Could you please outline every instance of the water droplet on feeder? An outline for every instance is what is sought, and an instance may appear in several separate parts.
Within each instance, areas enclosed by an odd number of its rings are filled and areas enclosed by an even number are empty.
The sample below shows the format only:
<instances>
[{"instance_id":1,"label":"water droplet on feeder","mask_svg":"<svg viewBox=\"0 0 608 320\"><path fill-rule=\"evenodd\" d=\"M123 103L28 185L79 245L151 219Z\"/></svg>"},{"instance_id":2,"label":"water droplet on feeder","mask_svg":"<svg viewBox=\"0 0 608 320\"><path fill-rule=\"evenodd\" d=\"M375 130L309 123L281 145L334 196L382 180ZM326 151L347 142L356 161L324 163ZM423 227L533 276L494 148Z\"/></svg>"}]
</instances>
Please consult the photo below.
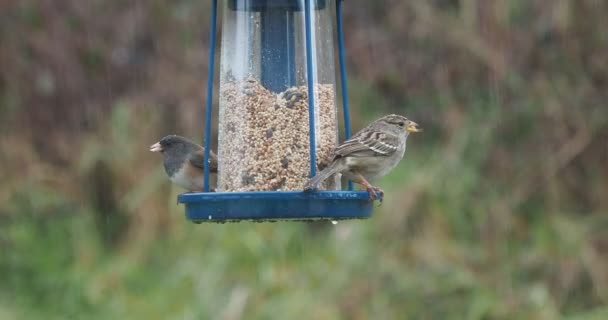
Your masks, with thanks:
<instances>
[{"instance_id":1,"label":"water droplet on feeder","mask_svg":"<svg viewBox=\"0 0 608 320\"><path fill-rule=\"evenodd\" d=\"M333 220L330 222L334 225L337 225L338 223L338 221L334 220Z\"/></svg>"}]
</instances>

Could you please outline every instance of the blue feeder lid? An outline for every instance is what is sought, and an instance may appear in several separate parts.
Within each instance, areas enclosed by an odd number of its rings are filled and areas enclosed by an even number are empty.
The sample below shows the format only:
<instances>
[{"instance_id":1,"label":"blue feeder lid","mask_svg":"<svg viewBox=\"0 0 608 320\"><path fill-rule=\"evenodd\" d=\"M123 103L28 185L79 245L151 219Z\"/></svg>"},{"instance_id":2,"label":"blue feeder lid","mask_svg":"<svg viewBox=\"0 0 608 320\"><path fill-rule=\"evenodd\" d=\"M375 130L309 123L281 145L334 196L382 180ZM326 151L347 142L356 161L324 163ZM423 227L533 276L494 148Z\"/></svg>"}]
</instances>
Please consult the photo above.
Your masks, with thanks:
<instances>
[{"instance_id":1,"label":"blue feeder lid","mask_svg":"<svg viewBox=\"0 0 608 320\"><path fill-rule=\"evenodd\" d=\"M249 0L245 1L241 0L229 0L228 5L231 10L248 11L256 12L270 10L284 10L299 11L303 10L304 5L303 2L296 0ZM313 8L317 9L321 9L325 8L326 4L326 0L313 0L312 3Z\"/></svg>"},{"instance_id":2,"label":"blue feeder lid","mask_svg":"<svg viewBox=\"0 0 608 320\"><path fill-rule=\"evenodd\" d=\"M185 204L187 218L195 223L208 222L234 222L243 220L258 221L258 222L284 220L310 221L317 220L333 220L362 219L371 217L374 202L369 199L368 191L320 191L314 192L292 191L261 191L259 192L232 192L186 193L178 195L178 202Z\"/></svg>"}]
</instances>

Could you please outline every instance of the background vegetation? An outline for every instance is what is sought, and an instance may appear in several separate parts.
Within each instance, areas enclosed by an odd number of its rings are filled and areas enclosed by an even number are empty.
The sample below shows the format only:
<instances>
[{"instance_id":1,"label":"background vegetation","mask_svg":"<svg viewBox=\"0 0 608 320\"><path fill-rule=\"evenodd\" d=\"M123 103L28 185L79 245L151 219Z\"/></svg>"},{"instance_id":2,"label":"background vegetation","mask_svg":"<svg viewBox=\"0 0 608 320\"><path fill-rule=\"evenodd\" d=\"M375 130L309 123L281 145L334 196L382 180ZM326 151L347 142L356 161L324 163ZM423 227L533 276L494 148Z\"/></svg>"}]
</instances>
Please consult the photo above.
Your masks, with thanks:
<instances>
[{"instance_id":1,"label":"background vegetation","mask_svg":"<svg viewBox=\"0 0 608 320\"><path fill-rule=\"evenodd\" d=\"M407 158L392 175L380 181L388 196L370 220L314 225L302 223L199 225L188 223L174 200L179 191L166 181L158 155L148 153L148 146L170 131L202 140L209 1L22 0L1 2L0 11L0 319L564 319L608 319L608 18L608 2L593 0L522 0L346 1L347 48L354 127L359 129L376 116L391 112L403 113L422 124L426 133L411 138Z\"/></svg>"}]
</instances>

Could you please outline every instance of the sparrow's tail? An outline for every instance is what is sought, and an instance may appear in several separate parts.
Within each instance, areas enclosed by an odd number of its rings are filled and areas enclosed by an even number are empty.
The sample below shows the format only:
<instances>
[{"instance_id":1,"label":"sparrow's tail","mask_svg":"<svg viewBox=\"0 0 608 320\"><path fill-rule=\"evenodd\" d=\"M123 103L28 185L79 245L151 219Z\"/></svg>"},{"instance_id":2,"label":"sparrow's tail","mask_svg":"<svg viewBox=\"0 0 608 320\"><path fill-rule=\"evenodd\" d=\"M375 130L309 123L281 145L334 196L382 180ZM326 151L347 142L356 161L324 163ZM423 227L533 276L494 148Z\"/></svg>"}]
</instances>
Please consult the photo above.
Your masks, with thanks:
<instances>
[{"instance_id":1,"label":"sparrow's tail","mask_svg":"<svg viewBox=\"0 0 608 320\"><path fill-rule=\"evenodd\" d=\"M312 178L308 181L304 188L305 191L309 191L318 189L321 184L322 183L331 176L346 169L343 161L340 159L335 161L334 161L327 167L318 173Z\"/></svg>"}]
</instances>

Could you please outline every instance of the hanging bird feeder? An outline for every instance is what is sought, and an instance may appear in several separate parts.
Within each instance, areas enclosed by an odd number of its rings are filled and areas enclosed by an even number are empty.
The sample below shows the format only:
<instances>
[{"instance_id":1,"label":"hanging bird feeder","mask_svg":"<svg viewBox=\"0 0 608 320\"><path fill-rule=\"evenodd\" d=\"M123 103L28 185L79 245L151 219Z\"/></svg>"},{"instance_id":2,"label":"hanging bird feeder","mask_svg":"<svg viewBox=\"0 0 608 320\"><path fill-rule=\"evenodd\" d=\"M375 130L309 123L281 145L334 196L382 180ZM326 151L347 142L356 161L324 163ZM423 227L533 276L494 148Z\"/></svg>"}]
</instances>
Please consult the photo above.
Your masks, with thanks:
<instances>
[{"instance_id":1,"label":"hanging bird feeder","mask_svg":"<svg viewBox=\"0 0 608 320\"><path fill-rule=\"evenodd\" d=\"M339 176L327 180L320 191L302 192L305 182L331 161L333 152L338 143L338 131L333 31L334 15L337 27L339 62L345 134L348 139L350 131L343 39L341 0L225 0L223 9L219 97L218 150L218 184L214 193L209 190L209 160L217 9L217 0L212 0L205 131L205 169L204 192L179 194L178 201L185 204L187 218L195 222L218 222L248 220L264 221L289 219L296 220L337 220L369 217L374 206L367 191L353 191L350 182L348 190L341 190Z\"/></svg>"}]
</instances>

